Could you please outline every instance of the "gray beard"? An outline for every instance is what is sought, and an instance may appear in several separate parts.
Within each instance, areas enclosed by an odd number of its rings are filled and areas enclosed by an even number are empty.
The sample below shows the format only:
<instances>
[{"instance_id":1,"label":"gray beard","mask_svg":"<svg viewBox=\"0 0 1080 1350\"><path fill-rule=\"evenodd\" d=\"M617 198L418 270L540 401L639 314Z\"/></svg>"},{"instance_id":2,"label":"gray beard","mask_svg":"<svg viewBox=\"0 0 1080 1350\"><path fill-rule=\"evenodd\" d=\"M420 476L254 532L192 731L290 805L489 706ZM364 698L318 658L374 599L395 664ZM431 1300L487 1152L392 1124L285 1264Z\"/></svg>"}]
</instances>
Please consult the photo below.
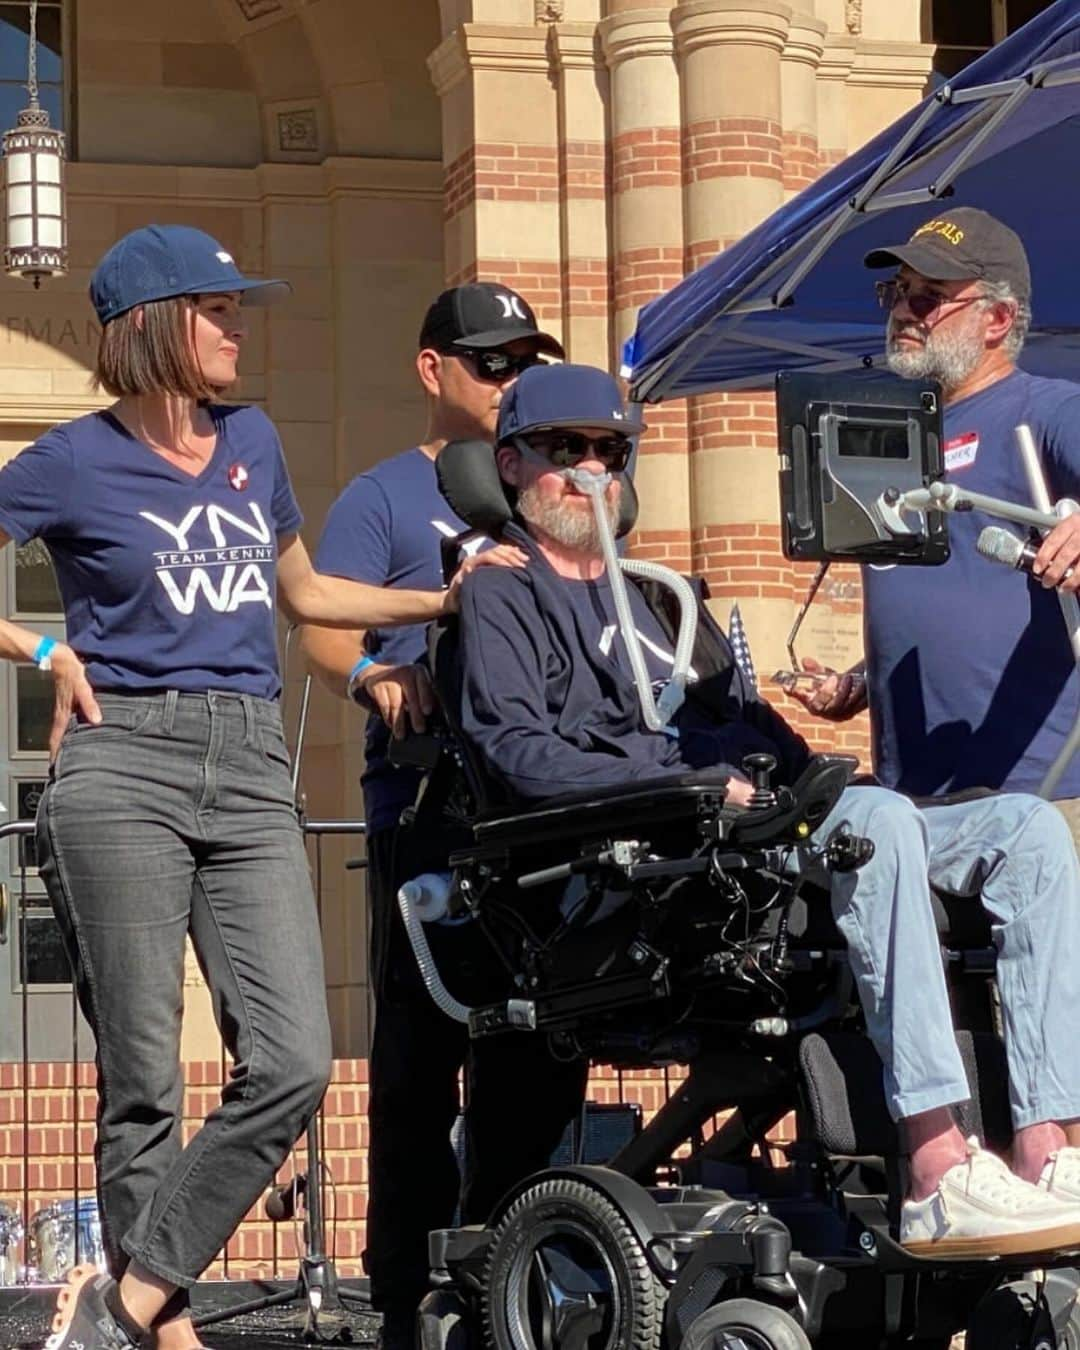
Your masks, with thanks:
<instances>
[{"instance_id":1,"label":"gray beard","mask_svg":"<svg viewBox=\"0 0 1080 1350\"><path fill-rule=\"evenodd\" d=\"M517 503L518 514L529 524L568 550L594 556L602 554L601 541L591 500L586 499L587 509L566 506L541 497L535 483L519 492ZM617 495L613 500L605 497L604 502L608 523L614 537L619 517Z\"/></svg>"},{"instance_id":2,"label":"gray beard","mask_svg":"<svg viewBox=\"0 0 1080 1350\"><path fill-rule=\"evenodd\" d=\"M937 380L946 390L959 387L972 375L983 357L985 349L981 336L975 333L965 332L942 333L937 329L932 330L922 347L914 349L896 349L893 344L893 325L890 319L887 341L887 363L890 370L902 378Z\"/></svg>"}]
</instances>

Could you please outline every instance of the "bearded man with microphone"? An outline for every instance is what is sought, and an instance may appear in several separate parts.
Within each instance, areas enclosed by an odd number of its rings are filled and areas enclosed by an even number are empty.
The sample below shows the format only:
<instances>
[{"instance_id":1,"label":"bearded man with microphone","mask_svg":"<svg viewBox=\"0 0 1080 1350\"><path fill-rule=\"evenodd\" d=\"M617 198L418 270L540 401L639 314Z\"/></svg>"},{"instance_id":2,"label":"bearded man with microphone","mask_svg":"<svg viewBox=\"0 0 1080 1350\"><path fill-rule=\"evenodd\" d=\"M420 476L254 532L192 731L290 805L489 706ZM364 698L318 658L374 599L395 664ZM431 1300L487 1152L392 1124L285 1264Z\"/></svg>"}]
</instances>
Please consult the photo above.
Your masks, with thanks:
<instances>
[{"instance_id":1,"label":"bearded man with microphone","mask_svg":"<svg viewBox=\"0 0 1080 1350\"><path fill-rule=\"evenodd\" d=\"M1080 683L1055 590L1075 594L1080 587L1080 513L1066 518L1022 557L1025 540L1001 537L1000 522L977 510L950 516L951 558L942 567L864 567L865 660L842 675L805 660L806 670L820 677L811 688L799 684L789 693L822 718L845 720L870 706L875 774L884 785L914 796L940 796L980 786L1035 793L1073 727ZM897 269L891 279L878 283L879 300L888 315L887 356L890 369L901 377L940 381L944 396L945 478L966 490L1029 505L1032 499L1014 428L1029 425L1052 499L1080 498L1080 384L1034 377L1016 367L1031 319L1031 278L1024 246L1013 230L981 210L957 207L922 224L907 242L868 253L867 267ZM1061 776L1054 794L1077 838L1080 833L1080 754ZM984 530L983 552L1028 572L1027 584L1004 567L988 565L976 546Z\"/></svg>"}]
</instances>

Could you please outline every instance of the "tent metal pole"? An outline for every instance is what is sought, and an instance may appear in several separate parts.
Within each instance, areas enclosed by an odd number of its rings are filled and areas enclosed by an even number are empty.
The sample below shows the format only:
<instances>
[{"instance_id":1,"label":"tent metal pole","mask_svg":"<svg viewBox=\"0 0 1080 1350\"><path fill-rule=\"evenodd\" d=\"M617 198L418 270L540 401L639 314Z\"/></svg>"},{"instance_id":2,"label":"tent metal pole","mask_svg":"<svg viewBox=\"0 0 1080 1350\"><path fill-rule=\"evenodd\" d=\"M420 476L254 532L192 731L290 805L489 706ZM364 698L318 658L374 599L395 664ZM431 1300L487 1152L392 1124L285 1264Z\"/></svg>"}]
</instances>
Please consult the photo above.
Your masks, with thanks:
<instances>
[{"instance_id":1,"label":"tent metal pole","mask_svg":"<svg viewBox=\"0 0 1080 1350\"><path fill-rule=\"evenodd\" d=\"M1037 80L1040 87L1051 88L1080 83L1080 69L1058 71L1050 71ZM1039 72L1039 68L1035 68L1032 72L1033 79Z\"/></svg>"},{"instance_id":2,"label":"tent metal pole","mask_svg":"<svg viewBox=\"0 0 1080 1350\"><path fill-rule=\"evenodd\" d=\"M804 278L842 232L851 214L861 213L867 202L879 189L928 124L948 101L949 89L947 88L931 98L920 114L871 176L838 213L832 224L776 293L774 302L778 308L791 296Z\"/></svg>"},{"instance_id":3,"label":"tent metal pole","mask_svg":"<svg viewBox=\"0 0 1080 1350\"><path fill-rule=\"evenodd\" d=\"M953 182L979 148L1034 90L1033 86L1026 81L1017 82L1009 95L987 120L984 126L967 141L952 163L946 167L936 180L924 188L884 195L866 204L865 211L874 212L915 204L927 199L933 200L951 195Z\"/></svg>"},{"instance_id":4,"label":"tent metal pole","mask_svg":"<svg viewBox=\"0 0 1080 1350\"><path fill-rule=\"evenodd\" d=\"M1021 104L1034 92L1034 86L1024 81L995 111L982 128L971 137L952 163L930 187L931 194L935 197L942 196L979 148L1015 110Z\"/></svg>"},{"instance_id":5,"label":"tent metal pole","mask_svg":"<svg viewBox=\"0 0 1080 1350\"><path fill-rule=\"evenodd\" d=\"M1020 77L990 84L974 86L963 90L952 90L951 103L958 105L973 102L984 102L995 98L1011 96L1019 86L1029 84L1028 74Z\"/></svg>"}]
</instances>

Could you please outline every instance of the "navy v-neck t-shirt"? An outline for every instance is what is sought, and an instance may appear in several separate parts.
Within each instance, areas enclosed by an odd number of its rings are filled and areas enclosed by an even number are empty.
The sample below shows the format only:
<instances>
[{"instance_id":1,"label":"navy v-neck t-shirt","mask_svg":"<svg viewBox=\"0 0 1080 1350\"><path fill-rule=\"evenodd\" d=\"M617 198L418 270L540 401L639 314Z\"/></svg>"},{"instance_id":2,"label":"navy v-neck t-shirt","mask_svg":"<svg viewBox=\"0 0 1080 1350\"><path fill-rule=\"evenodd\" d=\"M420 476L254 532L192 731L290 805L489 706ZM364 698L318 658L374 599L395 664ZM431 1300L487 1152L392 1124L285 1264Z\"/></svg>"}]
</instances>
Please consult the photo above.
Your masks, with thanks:
<instances>
[{"instance_id":1,"label":"navy v-neck t-shirt","mask_svg":"<svg viewBox=\"0 0 1080 1350\"><path fill-rule=\"evenodd\" d=\"M218 437L211 458L199 475L190 475L132 436L110 412L94 413L53 429L0 468L0 527L19 544L40 537L52 558L64 608L68 642L84 661L93 688L123 692L224 690L274 699L280 692L275 623L275 584L279 536L294 533L302 523L276 431L266 415L254 407L210 407Z\"/></svg>"}]
</instances>

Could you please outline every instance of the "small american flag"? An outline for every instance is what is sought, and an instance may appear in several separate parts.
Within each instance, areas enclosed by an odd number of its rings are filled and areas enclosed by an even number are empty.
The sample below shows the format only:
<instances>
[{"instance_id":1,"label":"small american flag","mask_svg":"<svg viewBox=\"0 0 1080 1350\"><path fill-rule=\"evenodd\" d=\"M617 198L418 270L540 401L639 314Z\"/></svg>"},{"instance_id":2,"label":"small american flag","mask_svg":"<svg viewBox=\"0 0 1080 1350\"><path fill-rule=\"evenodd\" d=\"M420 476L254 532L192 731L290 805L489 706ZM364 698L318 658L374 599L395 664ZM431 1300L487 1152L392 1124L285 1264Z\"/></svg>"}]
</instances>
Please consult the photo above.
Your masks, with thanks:
<instances>
[{"instance_id":1,"label":"small american flag","mask_svg":"<svg viewBox=\"0 0 1080 1350\"><path fill-rule=\"evenodd\" d=\"M752 691L757 692L757 680L747 636L738 603L736 601L731 608L728 627L728 637L737 663Z\"/></svg>"}]
</instances>

